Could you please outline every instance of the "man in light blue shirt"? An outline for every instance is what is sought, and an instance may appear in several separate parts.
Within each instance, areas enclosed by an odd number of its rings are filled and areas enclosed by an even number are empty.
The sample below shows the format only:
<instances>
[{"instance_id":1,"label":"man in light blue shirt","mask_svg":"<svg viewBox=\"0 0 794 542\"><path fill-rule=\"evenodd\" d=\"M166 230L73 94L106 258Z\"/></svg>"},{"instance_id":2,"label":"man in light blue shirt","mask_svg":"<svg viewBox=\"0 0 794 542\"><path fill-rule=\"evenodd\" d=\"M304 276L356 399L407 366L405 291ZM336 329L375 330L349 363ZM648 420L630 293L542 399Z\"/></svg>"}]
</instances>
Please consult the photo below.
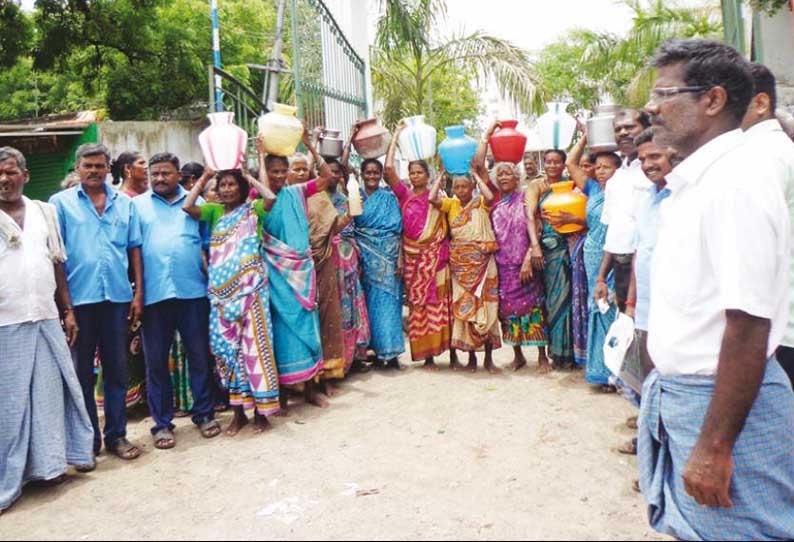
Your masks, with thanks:
<instances>
[{"instance_id":1,"label":"man in light blue shirt","mask_svg":"<svg viewBox=\"0 0 794 542\"><path fill-rule=\"evenodd\" d=\"M638 157L644 174L653 183L644 197L638 200L634 213L636 226L635 235L634 271L630 282L626 314L635 320L635 337L628 353L625 368L629 371L624 380L637 394L641 393L642 383L653 367L647 348L648 319L650 306L651 263L659 228L661 202L670 195L670 190L666 188L666 177L672 170L672 150L657 145L653 140L653 132L648 128L634 139L639 152Z\"/></svg>"},{"instance_id":2,"label":"man in light blue shirt","mask_svg":"<svg viewBox=\"0 0 794 542\"><path fill-rule=\"evenodd\" d=\"M126 439L127 342L128 328L138 326L143 308L143 273L140 247L142 242L139 221L130 198L111 189L105 182L109 169L110 154L105 146L88 143L78 148L76 155L76 168L82 184L52 196L49 202L56 207L67 255L65 266L75 314L80 331L73 355L86 406L94 428L94 451L97 455L102 447L94 392L94 358L98 347L103 371L105 420L104 437L106 448L123 459L136 459L142 451ZM134 295L130 282L130 275L137 287Z\"/></svg>"},{"instance_id":3,"label":"man in light blue shirt","mask_svg":"<svg viewBox=\"0 0 794 542\"><path fill-rule=\"evenodd\" d=\"M192 419L206 438L217 436L222 430L215 419L211 392L211 370L209 350L209 303L207 297L207 277L203 266L202 253L203 237L199 222L182 211L182 206L187 193L180 185L181 177L178 158L171 153L160 153L152 157L149 161L151 190L135 199L134 206L140 219L143 243L142 250L144 268L145 314L143 320L143 344L147 368L147 398L154 425L151 430L156 448L165 450L175 446L174 425L173 391L168 364L175 331L179 333L187 355L191 388L193 400Z\"/></svg>"}]
</instances>

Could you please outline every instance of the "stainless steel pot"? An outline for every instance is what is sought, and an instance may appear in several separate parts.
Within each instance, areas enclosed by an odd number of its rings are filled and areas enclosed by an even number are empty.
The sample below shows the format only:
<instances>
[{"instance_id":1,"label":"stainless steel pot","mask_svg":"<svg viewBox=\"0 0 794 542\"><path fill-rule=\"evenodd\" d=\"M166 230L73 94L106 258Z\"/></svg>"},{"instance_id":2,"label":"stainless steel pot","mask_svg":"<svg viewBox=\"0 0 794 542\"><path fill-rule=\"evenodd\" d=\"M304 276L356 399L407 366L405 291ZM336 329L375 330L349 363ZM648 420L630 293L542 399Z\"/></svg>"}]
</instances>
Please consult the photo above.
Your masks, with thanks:
<instances>
[{"instance_id":1,"label":"stainless steel pot","mask_svg":"<svg viewBox=\"0 0 794 542\"><path fill-rule=\"evenodd\" d=\"M618 146L615 140L614 127L614 114L602 114L591 118L587 120L588 141L591 152L609 152L617 150Z\"/></svg>"},{"instance_id":2,"label":"stainless steel pot","mask_svg":"<svg viewBox=\"0 0 794 542\"><path fill-rule=\"evenodd\" d=\"M342 131L327 129L322 132L320 139L319 152L323 157L334 158L338 158L342 156L344 146L344 142L340 137Z\"/></svg>"}]
</instances>

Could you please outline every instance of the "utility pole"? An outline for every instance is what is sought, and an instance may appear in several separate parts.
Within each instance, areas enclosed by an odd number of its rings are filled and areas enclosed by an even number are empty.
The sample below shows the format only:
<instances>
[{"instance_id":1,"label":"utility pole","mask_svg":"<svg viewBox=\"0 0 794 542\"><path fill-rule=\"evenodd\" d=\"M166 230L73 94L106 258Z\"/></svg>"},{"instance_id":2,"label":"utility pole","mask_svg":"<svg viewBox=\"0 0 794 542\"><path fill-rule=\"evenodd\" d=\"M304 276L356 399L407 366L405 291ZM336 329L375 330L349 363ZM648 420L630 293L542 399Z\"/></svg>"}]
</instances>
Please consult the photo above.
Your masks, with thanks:
<instances>
[{"instance_id":1,"label":"utility pole","mask_svg":"<svg viewBox=\"0 0 794 542\"><path fill-rule=\"evenodd\" d=\"M279 0L278 7L277 16L276 37L269 69L269 86L265 102L269 110L272 110L274 103L278 100L279 86L279 75L282 70L282 54L284 27L284 20L286 0Z\"/></svg>"},{"instance_id":2,"label":"utility pole","mask_svg":"<svg viewBox=\"0 0 794 542\"><path fill-rule=\"evenodd\" d=\"M217 70L221 68L220 44L219 29L219 21L217 0L210 0L212 27L213 51L214 66ZM215 102L214 111L218 112L223 110L222 99L222 80L220 75L215 74Z\"/></svg>"}]
</instances>

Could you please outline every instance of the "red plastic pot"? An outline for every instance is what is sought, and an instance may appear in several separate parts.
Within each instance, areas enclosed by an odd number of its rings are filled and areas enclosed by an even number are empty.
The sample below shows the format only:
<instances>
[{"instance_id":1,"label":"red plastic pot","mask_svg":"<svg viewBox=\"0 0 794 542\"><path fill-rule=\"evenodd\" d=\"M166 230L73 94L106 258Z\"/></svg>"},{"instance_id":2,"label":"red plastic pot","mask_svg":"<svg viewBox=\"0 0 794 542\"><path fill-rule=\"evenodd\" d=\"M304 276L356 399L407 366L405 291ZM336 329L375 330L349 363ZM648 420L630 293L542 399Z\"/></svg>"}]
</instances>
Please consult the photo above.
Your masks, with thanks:
<instances>
[{"instance_id":1,"label":"red plastic pot","mask_svg":"<svg viewBox=\"0 0 794 542\"><path fill-rule=\"evenodd\" d=\"M501 126L489 140L495 162L506 162L517 163L522 161L527 140L526 136L516 130L518 123L516 120L506 120L501 122Z\"/></svg>"}]
</instances>

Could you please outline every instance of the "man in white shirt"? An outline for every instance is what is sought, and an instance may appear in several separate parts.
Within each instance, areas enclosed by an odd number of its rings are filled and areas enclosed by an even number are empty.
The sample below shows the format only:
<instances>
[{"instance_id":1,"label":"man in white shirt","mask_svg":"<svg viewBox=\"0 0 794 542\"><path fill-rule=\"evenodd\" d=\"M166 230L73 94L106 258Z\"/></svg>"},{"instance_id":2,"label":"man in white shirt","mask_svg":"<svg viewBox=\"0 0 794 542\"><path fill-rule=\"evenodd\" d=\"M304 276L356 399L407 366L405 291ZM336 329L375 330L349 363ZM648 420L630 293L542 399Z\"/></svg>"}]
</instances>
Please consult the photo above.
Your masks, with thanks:
<instances>
[{"instance_id":1,"label":"man in white shirt","mask_svg":"<svg viewBox=\"0 0 794 542\"><path fill-rule=\"evenodd\" d=\"M794 539L794 398L789 380L773 356L788 322L789 218L775 169L764 159L747 160L746 137L739 128L753 94L753 79L748 62L736 51L722 44L703 40L672 40L661 45L653 61L659 73L647 105L657 144L673 147L685 159L666 177L671 194L662 204L659 234L652 261L648 348L655 367L643 388L638 449L642 491L649 504L650 523L656 530L683 540L753 539Z\"/></svg>"},{"instance_id":2,"label":"man in white shirt","mask_svg":"<svg viewBox=\"0 0 794 542\"><path fill-rule=\"evenodd\" d=\"M84 471L93 470L93 432L68 347L76 342L78 330L73 313L63 265L65 254L59 234L56 213L52 206L26 198L22 194L29 177L24 156L13 147L0 147L0 458L0 511L5 510L18 498L24 485L32 481L62 481L69 463ZM62 315L66 336L60 322Z\"/></svg>"},{"instance_id":3,"label":"man in white shirt","mask_svg":"<svg viewBox=\"0 0 794 542\"><path fill-rule=\"evenodd\" d=\"M614 121L615 135L624 164L606 185L604 208L601 218L601 223L609 225L604 246L604 256L596 283L594 295L595 300L609 296L606 281L609 272L613 272L618 308L625 313L629 285L632 273L632 262L635 249L636 223L634 212L639 199L643 199L653 185L643 173L634 139L650 126L647 114L633 109L625 109L617 114Z\"/></svg>"},{"instance_id":4,"label":"man in white shirt","mask_svg":"<svg viewBox=\"0 0 794 542\"><path fill-rule=\"evenodd\" d=\"M760 159L770 164L775 170L777 179L781 185L791 221L792 228L794 228L794 144L785 133L781 124L775 117L777 103L776 94L776 79L768 68L760 64L752 64L752 70L755 86L755 93L744 119L742 126L747 138L748 151L745 155L755 160ZM789 298L789 317L785 335L777 352L777 359L794 383L794 297ZM788 277L790 290L790 295L794 294L794 252L792 252L789 261ZM791 239L794 239L794 230L791 230Z\"/></svg>"}]
</instances>

